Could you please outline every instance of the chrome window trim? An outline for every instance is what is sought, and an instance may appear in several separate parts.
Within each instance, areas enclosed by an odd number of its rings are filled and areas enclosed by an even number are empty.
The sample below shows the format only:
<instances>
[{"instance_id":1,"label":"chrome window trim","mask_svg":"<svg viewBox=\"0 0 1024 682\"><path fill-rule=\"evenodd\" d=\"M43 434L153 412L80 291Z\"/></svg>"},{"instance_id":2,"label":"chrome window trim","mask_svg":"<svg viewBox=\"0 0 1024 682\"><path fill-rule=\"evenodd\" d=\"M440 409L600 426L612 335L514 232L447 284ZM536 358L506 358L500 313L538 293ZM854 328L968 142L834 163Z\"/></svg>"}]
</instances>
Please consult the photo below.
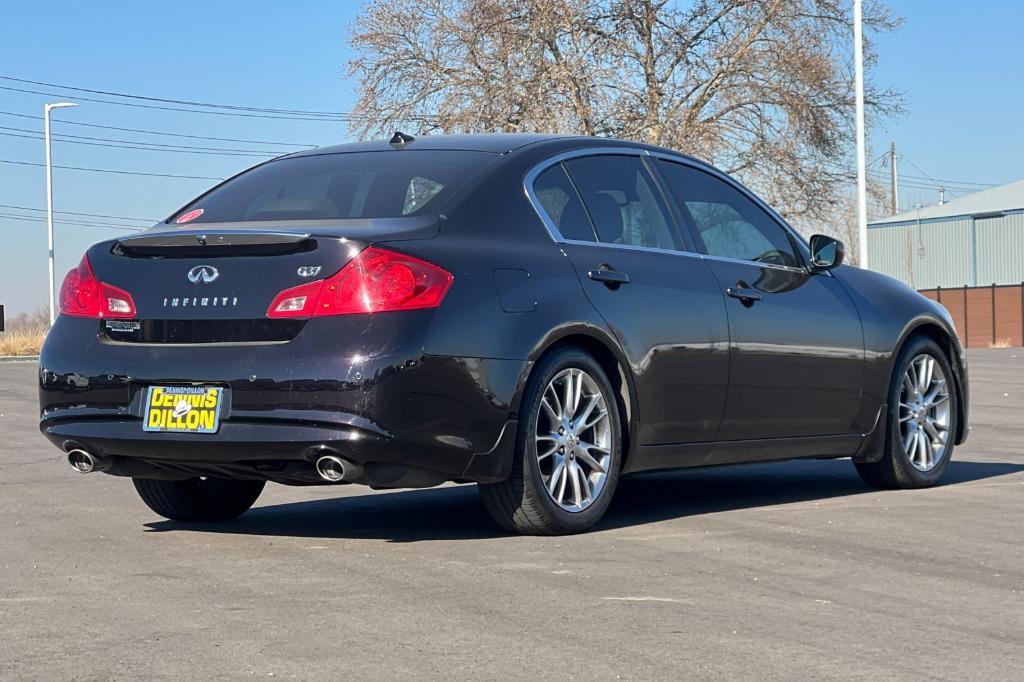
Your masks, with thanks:
<instances>
[{"instance_id":1,"label":"chrome window trim","mask_svg":"<svg viewBox=\"0 0 1024 682\"><path fill-rule=\"evenodd\" d=\"M596 241L573 240L565 238L543 208L533 188L536 178L550 167L570 159L598 155L612 155L660 158L670 161L680 163L710 174L741 192L761 208L795 240L801 255L806 262L809 254L809 248L801 236L772 209L746 188L717 169L698 161L664 152L634 147L603 146L572 150L550 157L533 166L524 176L523 189L529 201L555 244L569 244L595 246L605 248L668 254L701 259L743 264L805 274L811 271L806 267L795 267L708 255L693 251L618 244ZM661 186L660 179L654 178Z\"/></svg>"},{"instance_id":2,"label":"chrome window trim","mask_svg":"<svg viewBox=\"0 0 1024 682\"><path fill-rule=\"evenodd\" d=\"M567 240L561 233L543 208L534 190L534 183L538 176L549 168L566 160L579 157L601 155L617 155L643 157L649 153L645 150L632 147L591 147L561 153L546 159L531 168L524 176L523 185L527 197L555 243L576 243L589 244L602 242L589 242L577 240Z\"/></svg>"},{"instance_id":3,"label":"chrome window trim","mask_svg":"<svg viewBox=\"0 0 1024 682\"><path fill-rule=\"evenodd\" d=\"M563 239L556 242L556 244L562 244L590 246L617 250L636 251L655 253L694 258L703 260L706 256L696 252L643 246L619 244L614 244L603 242L594 242L578 240Z\"/></svg>"},{"instance_id":4,"label":"chrome window trim","mask_svg":"<svg viewBox=\"0 0 1024 682\"><path fill-rule=\"evenodd\" d=\"M723 262L744 264L751 265L762 268L767 268L805 274L811 274L807 268L803 267L786 266L777 264L767 263L726 257L714 256L706 254L700 254L704 260L719 261Z\"/></svg>"}]
</instances>

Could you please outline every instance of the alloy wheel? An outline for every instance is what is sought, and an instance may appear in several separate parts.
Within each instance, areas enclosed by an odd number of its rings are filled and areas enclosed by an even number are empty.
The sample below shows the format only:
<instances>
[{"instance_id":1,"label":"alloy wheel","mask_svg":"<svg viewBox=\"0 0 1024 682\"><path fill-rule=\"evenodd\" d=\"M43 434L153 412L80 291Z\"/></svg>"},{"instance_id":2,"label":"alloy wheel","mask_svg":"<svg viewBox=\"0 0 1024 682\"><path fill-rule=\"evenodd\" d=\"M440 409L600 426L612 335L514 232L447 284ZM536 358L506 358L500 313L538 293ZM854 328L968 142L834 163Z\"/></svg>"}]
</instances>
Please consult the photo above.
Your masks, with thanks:
<instances>
[{"instance_id":1,"label":"alloy wheel","mask_svg":"<svg viewBox=\"0 0 1024 682\"><path fill-rule=\"evenodd\" d=\"M928 472L935 468L941 461L946 452L950 431L950 399L948 383L941 366L931 354L923 353L914 357L904 374L900 390L898 419L902 446L912 465L919 471Z\"/></svg>"},{"instance_id":2,"label":"alloy wheel","mask_svg":"<svg viewBox=\"0 0 1024 682\"><path fill-rule=\"evenodd\" d=\"M612 463L613 437L608 403L597 381L585 371L577 368L568 368L555 375L548 384L541 398L535 436L537 461L545 489L552 500L565 511L580 512L591 506L604 489Z\"/></svg>"}]
</instances>

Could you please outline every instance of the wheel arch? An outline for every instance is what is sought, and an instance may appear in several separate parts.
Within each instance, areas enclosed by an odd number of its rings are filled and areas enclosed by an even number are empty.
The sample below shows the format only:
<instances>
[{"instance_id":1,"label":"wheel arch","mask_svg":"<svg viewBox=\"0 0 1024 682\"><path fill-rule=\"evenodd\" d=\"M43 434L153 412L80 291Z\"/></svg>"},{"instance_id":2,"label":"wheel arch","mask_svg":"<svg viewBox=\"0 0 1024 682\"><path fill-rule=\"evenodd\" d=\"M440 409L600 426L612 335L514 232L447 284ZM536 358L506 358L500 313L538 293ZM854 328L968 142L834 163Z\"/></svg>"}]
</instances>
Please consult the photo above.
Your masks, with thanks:
<instances>
[{"instance_id":1,"label":"wheel arch","mask_svg":"<svg viewBox=\"0 0 1024 682\"><path fill-rule=\"evenodd\" d=\"M594 358L605 372L617 392L616 401L620 414L623 459L624 467L637 443L634 436L638 431L639 415L637 393L634 378L625 357L614 338L603 329L590 325L571 325L552 331L532 352L527 367L519 381L515 406L515 411L519 410L528 379L539 360L563 348L575 347L585 351Z\"/></svg>"},{"instance_id":2,"label":"wheel arch","mask_svg":"<svg viewBox=\"0 0 1024 682\"><path fill-rule=\"evenodd\" d=\"M890 376L900 352L911 339L917 337L926 337L934 341L942 348L953 371L953 377L957 394L957 430L954 443L960 444L965 440L967 427L968 395L966 389L966 367L961 344L955 331L948 323L938 318L927 315L916 317L907 325L894 349L890 371Z\"/></svg>"}]
</instances>

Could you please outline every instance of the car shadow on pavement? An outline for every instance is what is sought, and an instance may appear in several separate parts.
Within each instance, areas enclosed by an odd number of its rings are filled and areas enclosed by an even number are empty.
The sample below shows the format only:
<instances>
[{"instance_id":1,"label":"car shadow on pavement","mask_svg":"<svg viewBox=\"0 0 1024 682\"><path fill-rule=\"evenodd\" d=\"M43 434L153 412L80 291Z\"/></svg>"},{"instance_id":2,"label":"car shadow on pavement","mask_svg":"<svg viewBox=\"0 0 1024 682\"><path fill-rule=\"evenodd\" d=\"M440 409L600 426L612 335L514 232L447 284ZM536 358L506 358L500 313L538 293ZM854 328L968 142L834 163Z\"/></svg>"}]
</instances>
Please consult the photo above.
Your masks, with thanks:
<instances>
[{"instance_id":1,"label":"car shadow on pavement","mask_svg":"<svg viewBox=\"0 0 1024 682\"><path fill-rule=\"evenodd\" d=\"M491 522L474 485L434 489L385 492L256 507L232 523L192 524L166 521L145 524L151 533L181 531L335 539L379 539L396 542L485 539L510 535ZM595 527L595 532L697 515L829 499L878 492L862 482L849 461L807 460L778 463L745 465L633 475L622 480L605 518ZM954 462L947 473L944 485L957 485L1024 471L1024 464L996 462ZM882 494L901 495L897 490Z\"/></svg>"}]
</instances>

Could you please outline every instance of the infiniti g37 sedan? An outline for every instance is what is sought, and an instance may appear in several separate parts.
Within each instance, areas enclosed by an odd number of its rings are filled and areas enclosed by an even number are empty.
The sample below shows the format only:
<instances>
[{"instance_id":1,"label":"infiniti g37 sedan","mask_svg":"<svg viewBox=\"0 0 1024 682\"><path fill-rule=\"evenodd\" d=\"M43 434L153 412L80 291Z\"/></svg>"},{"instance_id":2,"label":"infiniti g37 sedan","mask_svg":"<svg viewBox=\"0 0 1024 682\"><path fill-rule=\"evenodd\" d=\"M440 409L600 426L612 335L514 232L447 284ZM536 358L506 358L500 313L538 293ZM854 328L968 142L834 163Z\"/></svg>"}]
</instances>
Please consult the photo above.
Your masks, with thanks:
<instances>
[{"instance_id":1,"label":"infiniti g37 sedan","mask_svg":"<svg viewBox=\"0 0 1024 682\"><path fill-rule=\"evenodd\" d=\"M612 140L532 135L440 136L419 138L398 134L391 139L300 152L264 163L218 185L148 231L94 245L66 277L60 292L61 311L40 358L41 431L77 469L130 477L146 505L164 517L187 522L226 521L247 511L268 481L290 485L355 483L383 489L476 482L487 509L504 528L525 533L554 534L586 530L604 515L622 475L639 471L809 457L849 458L868 485L910 489L937 484L967 432L968 383L963 351L948 312L911 289L878 273L843 265L843 243L819 234L806 241L744 186L705 163L662 148Z\"/></svg>"}]
</instances>

